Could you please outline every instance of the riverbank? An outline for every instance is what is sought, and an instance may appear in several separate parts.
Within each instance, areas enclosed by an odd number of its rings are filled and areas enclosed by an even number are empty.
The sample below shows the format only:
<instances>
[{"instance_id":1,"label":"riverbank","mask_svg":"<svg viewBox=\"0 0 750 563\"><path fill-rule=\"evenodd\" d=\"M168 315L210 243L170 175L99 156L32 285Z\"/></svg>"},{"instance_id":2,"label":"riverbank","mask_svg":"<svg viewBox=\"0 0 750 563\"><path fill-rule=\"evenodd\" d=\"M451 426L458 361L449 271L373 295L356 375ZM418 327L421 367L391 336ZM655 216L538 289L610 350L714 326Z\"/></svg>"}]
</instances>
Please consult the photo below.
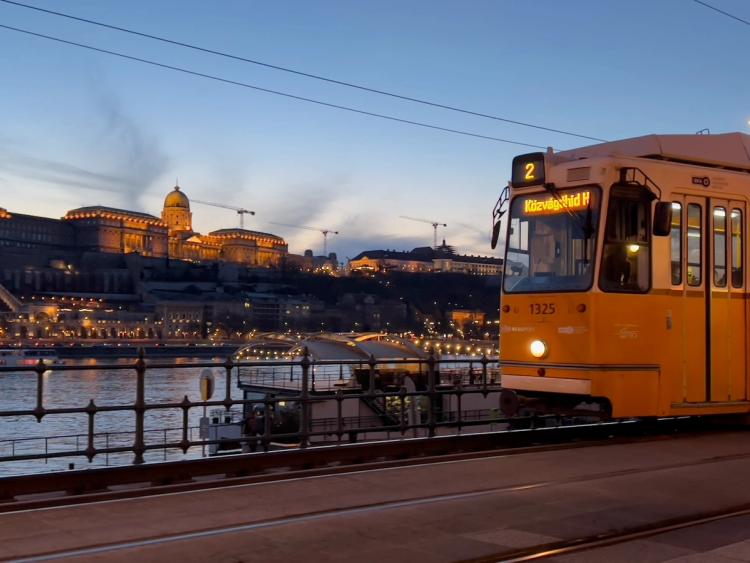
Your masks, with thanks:
<instances>
[{"instance_id":1,"label":"riverbank","mask_svg":"<svg viewBox=\"0 0 750 563\"><path fill-rule=\"evenodd\" d=\"M235 343L206 343L165 344L159 343L117 344L105 344L72 343L51 346L45 345L28 345L24 346L0 344L0 348L32 348L36 350L51 350L61 359L137 358L139 348L144 348L146 358L182 358L186 357L213 358L217 357L225 359L235 353L243 344Z\"/></svg>"}]
</instances>

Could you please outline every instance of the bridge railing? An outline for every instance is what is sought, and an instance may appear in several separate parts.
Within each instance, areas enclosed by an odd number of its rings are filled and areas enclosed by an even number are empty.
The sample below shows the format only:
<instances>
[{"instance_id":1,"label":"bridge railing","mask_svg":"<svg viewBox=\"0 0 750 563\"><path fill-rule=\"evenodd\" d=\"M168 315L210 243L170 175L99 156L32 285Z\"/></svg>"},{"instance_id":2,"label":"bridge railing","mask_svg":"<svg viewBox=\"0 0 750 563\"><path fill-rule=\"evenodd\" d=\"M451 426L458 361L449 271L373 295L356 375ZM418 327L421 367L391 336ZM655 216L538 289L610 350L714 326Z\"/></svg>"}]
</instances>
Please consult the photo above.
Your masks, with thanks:
<instances>
[{"instance_id":1,"label":"bridge railing","mask_svg":"<svg viewBox=\"0 0 750 563\"><path fill-rule=\"evenodd\" d=\"M499 404L500 377L497 359L488 357L439 359L432 353L426 358L416 358L313 361L306 349L302 358L285 361L241 361L173 363L146 360L141 349L136 361L126 364L98 365L49 365L40 360L35 366L0 367L0 372L23 372L35 378L36 401L33 407L0 410L0 426L12 433L12 420L17 417L34 417L39 423L47 417L85 415L86 429L60 447L31 452L12 443L11 452L0 448L0 463L59 458L84 457L90 462L101 456L132 453L132 464L145 463L144 453L156 450L174 450L183 454L196 447L226 446L227 438L213 437L203 428L196 439L190 415L196 409L218 409L227 413L241 411L241 432L231 442L243 449L306 448L322 443L354 441L363 436L368 440L379 433L391 437L415 431L426 437L435 436L439 431L460 433L469 426L498 422L497 409L465 408L469 396L493 397L494 404ZM48 372L116 370L136 381L132 403L98 405L92 396L84 406L52 407L45 402L45 382ZM146 384L146 371L184 368L220 368L224 382L224 397L206 401L193 401L186 395L178 402L149 402ZM163 440L149 438L155 430L146 428L147 414L168 410L180 412L182 424L162 434ZM129 439L99 431L98 423L106 413L132 413L132 427L122 429ZM254 390L251 398L233 399L232 390L235 383ZM358 401L370 411L363 416L351 416L350 401ZM313 408L328 401L328 416L313 416Z\"/></svg>"}]
</instances>

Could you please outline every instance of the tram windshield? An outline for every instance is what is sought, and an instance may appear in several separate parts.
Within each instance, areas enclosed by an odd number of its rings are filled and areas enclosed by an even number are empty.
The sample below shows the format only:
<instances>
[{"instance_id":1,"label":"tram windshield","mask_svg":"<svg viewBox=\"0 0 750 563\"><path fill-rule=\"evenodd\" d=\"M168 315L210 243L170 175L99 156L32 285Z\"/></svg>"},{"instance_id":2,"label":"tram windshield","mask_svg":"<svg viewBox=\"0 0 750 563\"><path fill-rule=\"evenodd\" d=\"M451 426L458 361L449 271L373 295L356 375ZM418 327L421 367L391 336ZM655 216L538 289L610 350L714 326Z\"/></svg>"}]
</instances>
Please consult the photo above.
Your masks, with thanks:
<instances>
[{"instance_id":1,"label":"tram windshield","mask_svg":"<svg viewBox=\"0 0 750 563\"><path fill-rule=\"evenodd\" d=\"M591 287L593 278L596 236L600 210L600 189L593 187L557 190L553 193L545 192L516 197L511 204L503 289L507 293L520 293L566 291L585 291Z\"/></svg>"}]
</instances>

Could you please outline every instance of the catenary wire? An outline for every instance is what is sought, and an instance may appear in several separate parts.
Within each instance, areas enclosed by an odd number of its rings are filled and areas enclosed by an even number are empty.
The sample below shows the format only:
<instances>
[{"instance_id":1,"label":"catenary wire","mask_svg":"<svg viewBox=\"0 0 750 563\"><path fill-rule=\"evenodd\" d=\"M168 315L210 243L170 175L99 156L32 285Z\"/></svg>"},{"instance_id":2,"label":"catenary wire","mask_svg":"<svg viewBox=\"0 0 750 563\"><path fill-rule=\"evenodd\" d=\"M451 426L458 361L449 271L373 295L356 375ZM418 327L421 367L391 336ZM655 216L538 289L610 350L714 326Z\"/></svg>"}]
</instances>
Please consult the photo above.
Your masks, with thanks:
<instances>
[{"instance_id":1,"label":"catenary wire","mask_svg":"<svg viewBox=\"0 0 750 563\"><path fill-rule=\"evenodd\" d=\"M254 85L163 63L89 45L6 25L0 24L1 28L45 39L118 57L146 64L224 83L307 102L327 107L425 128L493 141L541 149L546 149L543 146L455 129L374 112L332 103Z\"/></svg>"},{"instance_id":2,"label":"catenary wire","mask_svg":"<svg viewBox=\"0 0 750 563\"><path fill-rule=\"evenodd\" d=\"M5 3L61 17L166 43L206 53L236 60L338 85L438 108L522 126L599 142L607 142L603 139L573 132L520 121L423 99L413 97L385 90L365 86L341 80L331 78L236 55L139 31L39 7L12 0L0 0Z\"/></svg>"},{"instance_id":3,"label":"catenary wire","mask_svg":"<svg viewBox=\"0 0 750 563\"><path fill-rule=\"evenodd\" d=\"M746 25L750 26L750 21L744 19L725 11L714 6L701 0L692 0L696 3L714 11L721 14L733 19ZM0 1L6 1L2 0Z\"/></svg>"}]
</instances>

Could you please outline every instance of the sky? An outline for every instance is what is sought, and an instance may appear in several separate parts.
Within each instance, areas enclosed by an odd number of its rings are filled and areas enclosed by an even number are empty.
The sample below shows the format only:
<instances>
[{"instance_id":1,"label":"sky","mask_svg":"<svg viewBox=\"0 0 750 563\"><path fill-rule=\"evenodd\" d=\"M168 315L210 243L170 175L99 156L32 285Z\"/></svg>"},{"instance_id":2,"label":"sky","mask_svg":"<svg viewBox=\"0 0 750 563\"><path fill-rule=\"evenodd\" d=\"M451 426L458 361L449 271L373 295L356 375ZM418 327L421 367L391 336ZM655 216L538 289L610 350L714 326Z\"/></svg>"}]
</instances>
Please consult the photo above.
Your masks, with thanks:
<instances>
[{"instance_id":1,"label":"sky","mask_svg":"<svg viewBox=\"0 0 750 563\"><path fill-rule=\"evenodd\" d=\"M323 251L320 232L277 226L274 222L338 230L340 235L329 235L328 248L342 260L369 249L409 249L432 244L432 226L398 217L404 215L448 223L438 234L462 253L489 255L490 212L507 179L513 156L539 149L407 125L276 96L0 29L0 206L16 212L61 217L68 209L95 204L160 214L164 197L177 181L189 197L254 210L245 227L285 236L291 252ZM268 63L497 116L609 140L655 133L750 132L749 27L689 0L515 0L241 1L205 2L194 0L19 0L38 6ZM593 141L398 100L118 32L0 2L0 23L241 82L405 119L556 149L589 145ZM239 225L232 210L192 204L194 230L204 232ZM744 0L710 0L714 6L750 21L750 5Z\"/></svg>"}]
</instances>

